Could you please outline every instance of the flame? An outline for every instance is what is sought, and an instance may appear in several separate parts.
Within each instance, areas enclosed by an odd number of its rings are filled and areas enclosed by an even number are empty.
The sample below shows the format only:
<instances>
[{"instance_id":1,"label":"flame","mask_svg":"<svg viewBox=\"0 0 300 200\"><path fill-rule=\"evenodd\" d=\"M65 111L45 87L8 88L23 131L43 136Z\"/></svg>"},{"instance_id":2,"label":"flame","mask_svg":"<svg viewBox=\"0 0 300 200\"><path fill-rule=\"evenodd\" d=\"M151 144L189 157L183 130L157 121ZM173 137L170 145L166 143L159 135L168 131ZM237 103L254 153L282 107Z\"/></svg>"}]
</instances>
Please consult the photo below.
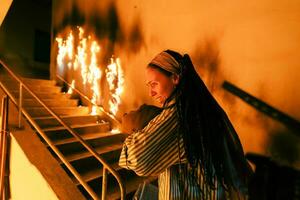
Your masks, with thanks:
<instances>
[{"instance_id":1,"label":"flame","mask_svg":"<svg viewBox=\"0 0 300 200\"><path fill-rule=\"evenodd\" d=\"M75 80L73 79L70 87L69 88L67 93L70 94L74 93L73 92L73 88L75 88Z\"/></svg>"},{"instance_id":2,"label":"flame","mask_svg":"<svg viewBox=\"0 0 300 200\"><path fill-rule=\"evenodd\" d=\"M100 84L99 86L102 76L102 72L98 63L98 55L100 51L100 47L97 42L90 36L86 37L84 29L81 27L77 27L77 31L76 40L71 30L70 32L65 40L61 37L57 37L56 40L58 44L58 48L57 63L59 70L63 70L67 67L68 70L79 70L82 78L82 82L84 86L90 86L91 91L93 92L91 99L92 104L93 104L92 108L91 115L98 115L98 108L97 104L100 100L101 95ZM108 82L110 94L109 102L110 112L114 115L117 113L119 105L121 101L120 97L123 91L123 85L124 81L122 68L121 67L119 58L111 58L111 64L108 65L106 71L106 78ZM69 88L68 93L72 93L75 86L75 80L72 80L72 86ZM75 40L78 45L75 45Z\"/></svg>"},{"instance_id":3,"label":"flame","mask_svg":"<svg viewBox=\"0 0 300 200\"><path fill-rule=\"evenodd\" d=\"M112 129L111 132L112 134L116 134L122 132L118 129Z\"/></svg>"},{"instance_id":4,"label":"flame","mask_svg":"<svg viewBox=\"0 0 300 200\"><path fill-rule=\"evenodd\" d=\"M111 92L111 97L109 101L110 111L111 113L115 115L117 113L119 104L120 104L121 100L121 98L120 97L123 92L123 86L124 82L123 71L121 67L120 60L119 58L113 59L115 58L111 58L111 64L108 65L106 71L106 78L108 82L109 86L110 94Z\"/></svg>"},{"instance_id":5,"label":"flame","mask_svg":"<svg viewBox=\"0 0 300 200\"><path fill-rule=\"evenodd\" d=\"M94 105L93 105L91 114L94 115L98 114L97 113L97 108L96 103L97 105L97 99L101 98L100 97L100 91L99 82L102 76L102 73L98 67L97 62L97 54L100 50L100 48L96 42L94 41L93 40L91 47L91 62L89 68L90 72L91 72L88 80L92 83L92 87L93 95L91 100Z\"/></svg>"},{"instance_id":6,"label":"flame","mask_svg":"<svg viewBox=\"0 0 300 200\"><path fill-rule=\"evenodd\" d=\"M61 70L64 69L64 61L67 60L67 65L69 69L72 67L73 51L74 36L73 35L72 31L68 34L67 40L63 40L63 38L59 37L56 38L56 40L58 43L58 49L59 47L57 58L57 63L59 67ZM67 59L66 57L67 55Z\"/></svg>"}]
</instances>

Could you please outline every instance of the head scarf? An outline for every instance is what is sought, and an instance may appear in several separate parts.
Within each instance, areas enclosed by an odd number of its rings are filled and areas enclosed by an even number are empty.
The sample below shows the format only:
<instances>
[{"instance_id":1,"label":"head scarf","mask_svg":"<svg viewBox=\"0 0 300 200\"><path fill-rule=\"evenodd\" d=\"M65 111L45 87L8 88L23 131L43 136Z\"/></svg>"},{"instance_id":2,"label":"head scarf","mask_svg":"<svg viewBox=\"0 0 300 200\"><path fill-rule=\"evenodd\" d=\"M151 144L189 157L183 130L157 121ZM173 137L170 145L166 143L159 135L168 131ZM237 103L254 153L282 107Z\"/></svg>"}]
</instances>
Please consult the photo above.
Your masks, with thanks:
<instances>
[{"instance_id":1,"label":"head scarf","mask_svg":"<svg viewBox=\"0 0 300 200\"><path fill-rule=\"evenodd\" d=\"M149 64L149 65L153 65L161 68L169 72L176 74L180 74L181 72L181 66L180 64L175 58L165 51L163 51L154 58Z\"/></svg>"}]
</instances>

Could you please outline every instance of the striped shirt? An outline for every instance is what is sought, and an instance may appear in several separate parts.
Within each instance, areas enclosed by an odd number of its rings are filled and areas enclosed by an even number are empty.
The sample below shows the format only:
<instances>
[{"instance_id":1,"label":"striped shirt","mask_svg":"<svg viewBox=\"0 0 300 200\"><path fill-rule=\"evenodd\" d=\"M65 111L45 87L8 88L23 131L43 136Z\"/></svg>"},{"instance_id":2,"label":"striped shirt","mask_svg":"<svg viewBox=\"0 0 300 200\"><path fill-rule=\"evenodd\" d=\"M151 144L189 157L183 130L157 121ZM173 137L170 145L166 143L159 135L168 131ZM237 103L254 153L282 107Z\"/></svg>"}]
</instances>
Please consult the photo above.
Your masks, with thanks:
<instances>
[{"instance_id":1,"label":"striped shirt","mask_svg":"<svg viewBox=\"0 0 300 200\"><path fill-rule=\"evenodd\" d=\"M175 104L173 103L167 107L158 115L149 122L148 125L141 130L133 133L129 135L126 139L124 143L119 162L119 166L135 171L136 174L140 176L157 176L176 163L178 163L185 160L185 156L183 144L183 140L178 141L178 126L179 126L177 117ZM179 151L182 157L179 160Z\"/></svg>"},{"instance_id":2,"label":"striped shirt","mask_svg":"<svg viewBox=\"0 0 300 200\"><path fill-rule=\"evenodd\" d=\"M191 176L187 175L182 178L180 175L180 165L187 168L187 161L184 148L183 139L178 137L178 132L179 124L174 101L171 101L164 109L161 113L151 120L146 127L139 131L130 134L125 140L119 161L120 166L134 171L138 176L158 176L159 194L159 200L181 200L186 199L190 200L204 199L216 199L216 195L208 194L207 186L202 180L200 184Z\"/></svg>"}]
</instances>

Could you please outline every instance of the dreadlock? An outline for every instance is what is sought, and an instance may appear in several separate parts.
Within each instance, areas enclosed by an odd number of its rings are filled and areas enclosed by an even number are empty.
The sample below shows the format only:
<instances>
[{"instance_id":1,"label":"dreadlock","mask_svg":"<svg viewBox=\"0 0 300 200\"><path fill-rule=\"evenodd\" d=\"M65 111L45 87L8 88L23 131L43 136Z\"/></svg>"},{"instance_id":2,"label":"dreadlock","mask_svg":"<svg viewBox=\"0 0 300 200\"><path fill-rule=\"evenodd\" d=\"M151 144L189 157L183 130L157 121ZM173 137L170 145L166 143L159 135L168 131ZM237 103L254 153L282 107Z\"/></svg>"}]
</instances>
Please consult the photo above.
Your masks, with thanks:
<instances>
[{"instance_id":1,"label":"dreadlock","mask_svg":"<svg viewBox=\"0 0 300 200\"><path fill-rule=\"evenodd\" d=\"M165 50L181 65L180 82L175 92L176 104L180 125L179 131L184 142L184 146L188 162L192 170L192 174L200 181L201 177L209 187L204 189L215 190L215 181L217 180L225 190L230 189L237 189L236 181L231 174L232 172L227 162L234 162L235 169L244 183L246 183L250 170L249 166L244 157L242 147L234 129L226 114L211 94L195 70L190 57L186 54L183 56L176 52L171 50ZM224 142L227 142L229 150L227 151ZM231 158L226 154L229 151ZM227 159L232 159L231 161Z\"/></svg>"}]
</instances>

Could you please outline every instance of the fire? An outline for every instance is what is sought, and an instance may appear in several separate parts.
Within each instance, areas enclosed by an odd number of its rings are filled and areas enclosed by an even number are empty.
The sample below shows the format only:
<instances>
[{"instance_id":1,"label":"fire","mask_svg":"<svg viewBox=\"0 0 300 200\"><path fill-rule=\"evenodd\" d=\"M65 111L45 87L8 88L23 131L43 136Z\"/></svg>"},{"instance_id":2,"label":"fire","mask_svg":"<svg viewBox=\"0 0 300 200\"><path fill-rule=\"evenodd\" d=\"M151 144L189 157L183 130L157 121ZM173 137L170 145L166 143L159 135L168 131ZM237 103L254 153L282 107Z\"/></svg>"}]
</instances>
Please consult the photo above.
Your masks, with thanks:
<instances>
[{"instance_id":1,"label":"fire","mask_svg":"<svg viewBox=\"0 0 300 200\"><path fill-rule=\"evenodd\" d=\"M56 40L58 44L57 64L60 71L67 69L76 71L79 70L82 80L83 86L90 86L92 93L91 101L93 104L92 108L91 115L97 115L98 109L98 104L101 99L101 93L100 84L103 72L99 69L101 69L98 63L98 55L100 51L100 47L96 40L95 40L90 36L86 37L83 27L77 27L78 34L75 39L72 30L68 35L66 40L60 37L57 37ZM111 58L111 63L107 67L105 71L110 93L109 102L109 107L110 111L114 116L117 113L119 104L122 102L120 97L123 91L123 85L124 81L122 68L121 67L119 58ZM73 80L71 85L73 86L69 88L68 93L72 93L75 85L75 80ZM76 47L75 40L78 44Z\"/></svg>"},{"instance_id":2,"label":"fire","mask_svg":"<svg viewBox=\"0 0 300 200\"><path fill-rule=\"evenodd\" d=\"M123 85L124 81L123 72L121 67L119 58L113 59L115 58L111 58L111 64L108 65L106 71L106 78L108 82L109 86L110 94L111 92L111 97L109 101L110 111L111 113L115 115L117 113L119 104L120 104L121 100L121 98L120 97L123 91Z\"/></svg>"},{"instance_id":3,"label":"fire","mask_svg":"<svg viewBox=\"0 0 300 200\"><path fill-rule=\"evenodd\" d=\"M58 43L59 51L58 49L57 63L60 69L63 70L65 65L64 66L64 61L67 60L67 65L69 69L71 68L72 64L71 60L73 59L73 45L74 37L71 30L67 38L67 40L62 40L64 39L59 37L55 39ZM67 59L66 57L67 55Z\"/></svg>"},{"instance_id":4,"label":"fire","mask_svg":"<svg viewBox=\"0 0 300 200\"><path fill-rule=\"evenodd\" d=\"M97 105L97 99L101 98L100 97L100 91L99 82L102 76L102 72L100 70L97 65L97 58L96 56L100 49L100 48L96 42L94 41L93 40L91 47L91 62L89 67L90 75L88 79L92 84L92 87L93 95L91 100L94 105L93 105L92 110L92 115L96 115L97 113L97 106L94 106Z\"/></svg>"},{"instance_id":5,"label":"fire","mask_svg":"<svg viewBox=\"0 0 300 200\"><path fill-rule=\"evenodd\" d=\"M75 80L72 80L71 86L69 88L67 93L70 94L74 93L73 92L74 87L75 89Z\"/></svg>"}]
</instances>

